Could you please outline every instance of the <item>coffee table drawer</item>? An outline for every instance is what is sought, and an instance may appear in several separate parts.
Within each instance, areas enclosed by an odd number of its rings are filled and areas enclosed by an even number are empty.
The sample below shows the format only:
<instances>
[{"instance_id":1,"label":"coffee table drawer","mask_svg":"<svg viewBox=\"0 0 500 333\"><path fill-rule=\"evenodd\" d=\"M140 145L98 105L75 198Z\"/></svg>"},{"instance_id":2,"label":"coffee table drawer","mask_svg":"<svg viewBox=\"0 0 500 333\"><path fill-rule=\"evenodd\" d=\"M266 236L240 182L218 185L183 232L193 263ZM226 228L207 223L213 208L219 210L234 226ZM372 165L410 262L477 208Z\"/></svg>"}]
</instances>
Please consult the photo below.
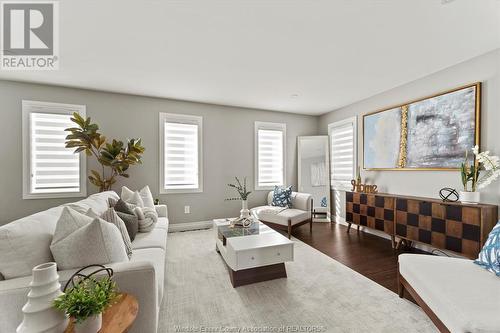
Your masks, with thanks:
<instances>
[{"instance_id":1,"label":"coffee table drawer","mask_svg":"<svg viewBox=\"0 0 500 333\"><path fill-rule=\"evenodd\" d=\"M274 246L270 247L258 248L249 250L239 251L236 254L236 265L238 270L274 264L281 263L289 261L293 261L293 248L292 244L286 244L284 245Z\"/></svg>"}]
</instances>

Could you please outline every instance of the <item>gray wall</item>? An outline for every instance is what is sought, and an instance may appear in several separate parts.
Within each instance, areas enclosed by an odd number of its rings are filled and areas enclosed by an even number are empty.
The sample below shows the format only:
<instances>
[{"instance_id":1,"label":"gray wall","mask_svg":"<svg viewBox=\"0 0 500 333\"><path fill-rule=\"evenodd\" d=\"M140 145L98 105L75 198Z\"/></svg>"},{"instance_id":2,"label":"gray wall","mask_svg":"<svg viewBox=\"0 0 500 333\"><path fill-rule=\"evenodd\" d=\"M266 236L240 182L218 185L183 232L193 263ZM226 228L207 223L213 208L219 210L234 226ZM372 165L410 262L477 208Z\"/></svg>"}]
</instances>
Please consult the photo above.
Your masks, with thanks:
<instances>
[{"instance_id":1,"label":"gray wall","mask_svg":"<svg viewBox=\"0 0 500 333\"><path fill-rule=\"evenodd\" d=\"M328 134L328 124L337 121L356 115L358 116L358 161L362 166L362 115L371 112L450 89L478 81L483 82L482 99L481 148L490 150L493 154L500 155L500 134L499 130L500 118L500 49L478 57L423 78L321 116L320 121L320 134ZM397 194L433 197L438 197L439 190L444 187L451 187L461 190L460 172L448 171L362 171L362 177L373 183L377 184L381 192L388 192ZM500 180L482 191L482 201L495 204L500 204ZM342 204L342 198L335 199Z\"/></svg>"},{"instance_id":2,"label":"gray wall","mask_svg":"<svg viewBox=\"0 0 500 333\"><path fill-rule=\"evenodd\" d=\"M247 176L253 189L254 159L254 121L284 122L287 126L286 178L288 184L297 185L297 136L317 134L317 117L205 104L67 88L5 81L0 81L0 110L3 120L0 125L3 141L0 147L1 164L0 181L0 225L21 217L72 200L50 199L22 200L22 171L21 100L25 99L87 105L87 115L100 125L102 133L109 138L141 137L146 148L142 165L131 168L130 179L122 180L113 187L119 191L123 183L134 189L149 184L154 196L168 204L170 218L172 223L203 221L219 217L236 216L241 208L238 202L225 202L224 198L235 195L225 186L235 176ZM203 116L204 192L195 194L179 194L159 195L159 158L158 117L159 112L191 114ZM267 191L259 191L251 194L249 206L264 204ZM184 214L184 205L191 205L191 214ZM88 183L88 194L95 192L95 187ZM89 161L88 168L93 168L96 164Z\"/></svg>"}]
</instances>

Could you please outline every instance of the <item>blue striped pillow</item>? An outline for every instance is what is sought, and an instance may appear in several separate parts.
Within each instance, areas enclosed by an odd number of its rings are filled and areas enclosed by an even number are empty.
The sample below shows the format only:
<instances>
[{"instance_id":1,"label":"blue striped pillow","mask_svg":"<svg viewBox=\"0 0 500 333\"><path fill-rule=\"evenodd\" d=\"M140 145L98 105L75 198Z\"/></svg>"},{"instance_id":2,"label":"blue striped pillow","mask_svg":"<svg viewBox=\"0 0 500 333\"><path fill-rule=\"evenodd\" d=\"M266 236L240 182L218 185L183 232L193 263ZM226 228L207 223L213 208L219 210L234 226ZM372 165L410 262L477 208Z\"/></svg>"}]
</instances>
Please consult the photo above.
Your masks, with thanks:
<instances>
[{"instance_id":1,"label":"blue striped pillow","mask_svg":"<svg viewBox=\"0 0 500 333\"><path fill-rule=\"evenodd\" d=\"M292 190L292 186L287 187L283 187L275 186L273 193L273 199L271 204L272 206L285 207L292 208L291 198Z\"/></svg>"},{"instance_id":2,"label":"blue striped pillow","mask_svg":"<svg viewBox=\"0 0 500 333\"><path fill-rule=\"evenodd\" d=\"M491 272L495 273L498 276L500 276L500 221L498 221L494 228L491 231L478 257L474 262L474 263L479 265Z\"/></svg>"}]
</instances>

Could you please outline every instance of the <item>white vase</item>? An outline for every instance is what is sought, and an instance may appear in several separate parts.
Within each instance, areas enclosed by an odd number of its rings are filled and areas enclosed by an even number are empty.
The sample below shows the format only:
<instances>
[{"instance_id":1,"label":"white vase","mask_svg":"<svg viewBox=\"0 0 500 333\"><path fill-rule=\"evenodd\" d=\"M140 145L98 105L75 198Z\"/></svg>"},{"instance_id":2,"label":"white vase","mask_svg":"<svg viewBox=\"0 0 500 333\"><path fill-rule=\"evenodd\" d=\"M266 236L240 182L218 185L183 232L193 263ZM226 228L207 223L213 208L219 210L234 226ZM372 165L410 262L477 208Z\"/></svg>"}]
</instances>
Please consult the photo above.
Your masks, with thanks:
<instances>
[{"instance_id":1,"label":"white vase","mask_svg":"<svg viewBox=\"0 0 500 333\"><path fill-rule=\"evenodd\" d=\"M475 192L461 191L460 194L460 200L462 203L471 204L476 204L480 202L480 192Z\"/></svg>"},{"instance_id":2,"label":"white vase","mask_svg":"<svg viewBox=\"0 0 500 333\"><path fill-rule=\"evenodd\" d=\"M23 317L23 321L17 328L16 333L59 333L64 332L68 324L68 320L65 314L59 310L54 308L52 302L63 293L60 289L59 277L57 273L57 266L55 262L50 262L36 266L32 270L32 280L29 285L31 289L28 294L28 302L22 307Z\"/></svg>"},{"instance_id":3,"label":"white vase","mask_svg":"<svg viewBox=\"0 0 500 333\"><path fill-rule=\"evenodd\" d=\"M242 200L242 209L240 211L240 218L246 218L246 219L250 218L250 212L248 208L248 204L247 200Z\"/></svg>"},{"instance_id":4,"label":"white vase","mask_svg":"<svg viewBox=\"0 0 500 333\"><path fill-rule=\"evenodd\" d=\"M102 314L97 314L99 315L93 316L88 318L82 322L75 325L75 333L97 333L101 329L102 323Z\"/></svg>"}]
</instances>

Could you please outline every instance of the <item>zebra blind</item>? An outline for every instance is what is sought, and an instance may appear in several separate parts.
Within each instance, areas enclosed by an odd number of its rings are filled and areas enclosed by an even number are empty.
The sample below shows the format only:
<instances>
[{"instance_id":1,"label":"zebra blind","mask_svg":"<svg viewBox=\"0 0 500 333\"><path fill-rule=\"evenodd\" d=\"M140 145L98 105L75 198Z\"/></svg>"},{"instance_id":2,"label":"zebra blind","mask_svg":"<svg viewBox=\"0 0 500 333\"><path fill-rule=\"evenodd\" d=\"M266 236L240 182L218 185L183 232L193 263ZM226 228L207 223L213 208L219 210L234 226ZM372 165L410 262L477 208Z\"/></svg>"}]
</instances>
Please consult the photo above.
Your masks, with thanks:
<instances>
[{"instance_id":1,"label":"zebra blind","mask_svg":"<svg viewBox=\"0 0 500 333\"><path fill-rule=\"evenodd\" d=\"M355 178L356 166L356 119L355 118L335 123L329 125L331 171L330 169L331 184L332 186L342 188L349 187L351 180Z\"/></svg>"},{"instance_id":2,"label":"zebra blind","mask_svg":"<svg viewBox=\"0 0 500 333\"><path fill-rule=\"evenodd\" d=\"M259 123L257 130L257 183L257 187L262 187L266 188L284 184L284 136L285 138L284 124L271 124L270 126L266 126L266 123ZM279 129L275 127L278 125Z\"/></svg>"},{"instance_id":3,"label":"zebra blind","mask_svg":"<svg viewBox=\"0 0 500 333\"><path fill-rule=\"evenodd\" d=\"M50 197L55 194L71 194L84 195L86 179L82 167L82 154L74 154L74 148L65 148L65 139L68 133L65 129L76 126L70 119L73 112L78 112L85 117L85 107L64 104L23 101L23 113L25 113L25 152L26 175L24 196L39 196L44 197Z\"/></svg>"},{"instance_id":4,"label":"zebra blind","mask_svg":"<svg viewBox=\"0 0 500 333\"><path fill-rule=\"evenodd\" d=\"M201 140L200 136L201 132L201 117L180 115L163 114L163 168L163 184L162 188L167 191L172 190L177 191L188 190L201 190L201 175L200 171L201 163Z\"/></svg>"}]
</instances>

